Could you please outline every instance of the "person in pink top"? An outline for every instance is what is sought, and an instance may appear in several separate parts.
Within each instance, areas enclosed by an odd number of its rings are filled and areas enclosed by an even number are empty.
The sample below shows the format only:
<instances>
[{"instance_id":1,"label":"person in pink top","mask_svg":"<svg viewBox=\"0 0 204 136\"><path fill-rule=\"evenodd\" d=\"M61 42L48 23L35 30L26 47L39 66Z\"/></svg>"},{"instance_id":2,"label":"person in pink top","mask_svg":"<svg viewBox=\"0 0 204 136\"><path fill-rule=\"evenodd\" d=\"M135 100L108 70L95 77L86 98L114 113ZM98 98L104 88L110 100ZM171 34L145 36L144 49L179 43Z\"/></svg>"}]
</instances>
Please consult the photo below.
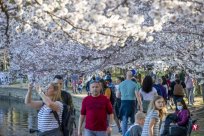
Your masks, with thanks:
<instances>
[{"instance_id":1,"label":"person in pink top","mask_svg":"<svg viewBox=\"0 0 204 136\"><path fill-rule=\"evenodd\" d=\"M112 106L110 101L107 97L102 94L100 94L101 88L100 81L94 80L93 79L90 83L90 87L91 95L84 98L82 102L81 114L79 119L78 136L82 136L82 128L84 120L86 119L84 132L83 136L108 136L112 129L109 127L112 125L113 119L113 111ZM109 124L108 125L107 119L108 115L110 116Z\"/></svg>"}]
</instances>

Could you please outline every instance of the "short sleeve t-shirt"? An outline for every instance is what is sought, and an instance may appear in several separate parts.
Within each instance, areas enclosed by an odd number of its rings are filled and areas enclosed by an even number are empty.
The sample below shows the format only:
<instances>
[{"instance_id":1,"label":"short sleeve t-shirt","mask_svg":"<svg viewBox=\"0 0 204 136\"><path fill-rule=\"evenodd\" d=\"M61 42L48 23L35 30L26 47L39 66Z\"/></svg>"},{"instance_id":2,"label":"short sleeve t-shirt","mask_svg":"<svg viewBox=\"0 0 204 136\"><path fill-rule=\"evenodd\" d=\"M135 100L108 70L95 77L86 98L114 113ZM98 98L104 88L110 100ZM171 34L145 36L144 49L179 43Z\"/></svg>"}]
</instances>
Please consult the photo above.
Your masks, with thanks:
<instances>
[{"instance_id":1,"label":"short sleeve t-shirt","mask_svg":"<svg viewBox=\"0 0 204 136\"><path fill-rule=\"evenodd\" d=\"M86 119L85 128L94 131L106 131L107 127L107 114L112 114L113 112L112 106L110 101L107 97L103 95L99 95L98 97L88 96L84 98L82 102L81 115L85 115L86 117Z\"/></svg>"},{"instance_id":2,"label":"short sleeve t-shirt","mask_svg":"<svg viewBox=\"0 0 204 136\"><path fill-rule=\"evenodd\" d=\"M119 89L119 85L115 85L116 91L120 90Z\"/></svg>"},{"instance_id":3,"label":"short sleeve t-shirt","mask_svg":"<svg viewBox=\"0 0 204 136\"><path fill-rule=\"evenodd\" d=\"M41 108L39 112L38 113L38 130L42 132L51 130L59 127L57 120L55 118L53 112L52 114L52 109L48 107L48 106L44 104ZM57 101L56 101L60 108L60 111L58 112L57 113L59 117L60 122L62 122L62 116L63 108L63 104L61 102Z\"/></svg>"},{"instance_id":4,"label":"short sleeve t-shirt","mask_svg":"<svg viewBox=\"0 0 204 136\"><path fill-rule=\"evenodd\" d=\"M121 100L136 100L135 92L138 91L138 87L136 83L131 80L126 80L122 82L119 84L119 91L121 94Z\"/></svg>"},{"instance_id":5,"label":"short sleeve t-shirt","mask_svg":"<svg viewBox=\"0 0 204 136\"><path fill-rule=\"evenodd\" d=\"M148 93L144 92L141 87L140 92L141 96L142 94L143 100L149 101L153 100L154 96L158 95L157 92L157 90L153 87L152 86L152 91L151 91Z\"/></svg>"},{"instance_id":6,"label":"short sleeve t-shirt","mask_svg":"<svg viewBox=\"0 0 204 136\"><path fill-rule=\"evenodd\" d=\"M153 136L159 136L160 132L159 134L159 125L160 123L159 112L155 110L151 110L147 115L147 117L146 117L143 129L142 134L141 136L149 136L149 126L152 119L155 119L156 120L156 124L154 125L153 132Z\"/></svg>"}]
</instances>

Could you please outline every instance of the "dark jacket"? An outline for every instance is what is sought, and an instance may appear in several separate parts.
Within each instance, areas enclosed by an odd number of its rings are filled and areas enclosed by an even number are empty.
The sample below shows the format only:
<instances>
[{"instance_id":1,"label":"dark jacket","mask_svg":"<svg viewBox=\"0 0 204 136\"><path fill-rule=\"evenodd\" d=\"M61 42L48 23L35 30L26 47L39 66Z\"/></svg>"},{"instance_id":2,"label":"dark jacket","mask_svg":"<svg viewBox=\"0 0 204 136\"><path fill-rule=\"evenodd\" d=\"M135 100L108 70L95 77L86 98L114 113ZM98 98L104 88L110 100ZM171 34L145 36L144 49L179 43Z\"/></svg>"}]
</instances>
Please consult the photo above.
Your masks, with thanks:
<instances>
[{"instance_id":1,"label":"dark jacket","mask_svg":"<svg viewBox=\"0 0 204 136\"><path fill-rule=\"evenodd\" d=\"M74 107L71 94L65 91L61 91L62 102L73 108Z\"/></svg>"}]
</instances>

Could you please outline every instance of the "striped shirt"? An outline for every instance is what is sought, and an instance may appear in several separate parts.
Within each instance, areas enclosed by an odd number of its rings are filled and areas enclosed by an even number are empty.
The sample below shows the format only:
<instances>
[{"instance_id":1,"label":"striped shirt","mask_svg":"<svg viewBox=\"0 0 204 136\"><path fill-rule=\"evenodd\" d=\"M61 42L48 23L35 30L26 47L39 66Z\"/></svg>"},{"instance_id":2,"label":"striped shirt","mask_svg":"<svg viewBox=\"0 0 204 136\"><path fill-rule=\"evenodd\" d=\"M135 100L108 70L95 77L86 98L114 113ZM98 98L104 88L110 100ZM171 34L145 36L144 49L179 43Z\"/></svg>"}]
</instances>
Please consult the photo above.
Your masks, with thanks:
<instances>
[{"instance_id":1,"label":"striped shirt","mask_svg":"<svg viewBox=\"0 0 204 136\"><path fill-rule=\"evenodd\" d=\"M149 136L149 128L150 122L153 118L154 119L156 120L156 124L154 125L153 132L153 136L159 136L159 125L160 123L159 112L155 110L151 110L147 115L146 120L145 118L145 123L143 128L142 135L140 136Z\"/></svg>"},{"instance_id":2,"label":"striped shirt","mask_svg":"<svg viewBox=\"0 0 204 136\"><path fill-rule=\"evenodd\" d=\"M59 127L57 120L55 118L51 108L50 108L46 105L44 104L40 110L38 114L38 130L41 132L43 132L51 130ZM60 108L60 110L61 111L57 112L60 120L61 123L62 121L62 116L63 108L63 104L61 102L57 101L55 101L59 104Z\"/></svg>"}]
</instances>

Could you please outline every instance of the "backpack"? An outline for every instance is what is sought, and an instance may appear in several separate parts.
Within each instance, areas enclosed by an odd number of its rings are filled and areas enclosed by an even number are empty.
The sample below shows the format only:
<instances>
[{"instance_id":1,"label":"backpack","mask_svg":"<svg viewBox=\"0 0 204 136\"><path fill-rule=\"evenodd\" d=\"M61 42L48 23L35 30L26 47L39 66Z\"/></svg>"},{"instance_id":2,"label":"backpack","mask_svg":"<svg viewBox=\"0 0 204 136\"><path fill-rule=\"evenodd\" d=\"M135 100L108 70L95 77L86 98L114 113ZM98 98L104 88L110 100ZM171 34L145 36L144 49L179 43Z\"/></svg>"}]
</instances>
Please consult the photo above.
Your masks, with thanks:
<instances>
[{"instance_id":1,"label":"backpack","mask_svg":"<svg viewBox=\"0 0 204 136\"><path fill-rule=\"evenodd\" d=\"M76 128L75 113L75 109L65 104L63 104L62 122L63 123L60 123L59 117L56 111L53 111L54 116L58 123L60 127L61 131L62 131L64 136L72 136L74 128Z\"/></svg>"},{"instance_id":2,"label":"backpack","mask_svg":"<svg viewBox=\"0 0 204 136\"><path fill-rule=\"evenodd\" d=\"M176 83L174 87L174 89L173 94L177 96L184 96L184 90L181 84Z\"/></svg>"}]
</instances>

